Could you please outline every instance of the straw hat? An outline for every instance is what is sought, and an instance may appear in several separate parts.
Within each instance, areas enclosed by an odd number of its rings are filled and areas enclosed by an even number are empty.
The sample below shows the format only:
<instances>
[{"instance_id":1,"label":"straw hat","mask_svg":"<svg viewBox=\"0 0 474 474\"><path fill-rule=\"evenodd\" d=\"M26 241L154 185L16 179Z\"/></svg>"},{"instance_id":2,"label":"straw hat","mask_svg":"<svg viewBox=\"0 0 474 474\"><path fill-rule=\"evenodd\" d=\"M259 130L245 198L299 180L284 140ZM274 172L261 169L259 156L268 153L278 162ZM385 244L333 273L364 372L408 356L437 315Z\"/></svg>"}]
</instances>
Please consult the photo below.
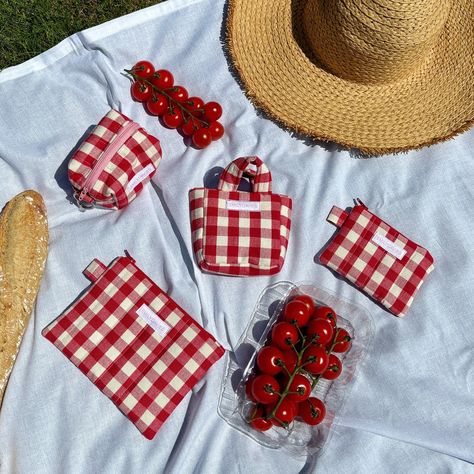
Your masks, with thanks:
<instances>
[{"instance_id":1,"label":"straw hat","mask_svg":"<svg viewBox=\"0 0 474 474\"><path fill-rule=\"evenodd\" d=\"M355 147L370 155L401 151L432 144L449 138L467 129L474 121L474 0L230 0L226 28L228 51L251 100L284 127L320 140L337 142L347 147Z\"/></svg>"}]
</instances>

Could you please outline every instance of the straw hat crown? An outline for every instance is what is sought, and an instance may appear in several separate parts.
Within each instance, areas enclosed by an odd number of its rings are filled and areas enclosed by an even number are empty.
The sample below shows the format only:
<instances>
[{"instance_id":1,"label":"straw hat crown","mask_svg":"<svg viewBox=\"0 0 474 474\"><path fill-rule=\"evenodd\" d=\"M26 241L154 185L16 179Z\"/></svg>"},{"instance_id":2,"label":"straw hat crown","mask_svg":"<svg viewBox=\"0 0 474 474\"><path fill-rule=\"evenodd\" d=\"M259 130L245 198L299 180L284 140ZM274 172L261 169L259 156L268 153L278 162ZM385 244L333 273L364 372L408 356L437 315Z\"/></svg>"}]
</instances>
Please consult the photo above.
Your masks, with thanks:
<instances>
[{"instance_id":1,"label":"straw hat crown","mask_svg":"<svg viewBox=\"0 0 474 474\"><path fill-rule=\"evenodd\" d=\"M308 0L303 17L303 26L307 42L316 58L326 70L341 78L365 84L387 83L402 79L421 66L429 56L443 30L450 8L450 0L353 0L349 1L319 0Z\"/></svg>"}]
</instances>

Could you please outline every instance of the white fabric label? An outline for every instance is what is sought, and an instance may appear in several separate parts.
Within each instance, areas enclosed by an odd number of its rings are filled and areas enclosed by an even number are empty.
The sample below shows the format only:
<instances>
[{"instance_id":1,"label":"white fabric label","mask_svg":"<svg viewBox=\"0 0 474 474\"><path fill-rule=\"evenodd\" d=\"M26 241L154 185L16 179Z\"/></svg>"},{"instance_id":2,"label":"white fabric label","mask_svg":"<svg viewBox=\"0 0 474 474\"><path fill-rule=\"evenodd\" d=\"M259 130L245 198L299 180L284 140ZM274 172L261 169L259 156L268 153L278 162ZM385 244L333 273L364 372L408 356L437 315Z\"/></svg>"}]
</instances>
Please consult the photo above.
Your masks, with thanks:
<instances>
[{"instance_id":1,"label":"white fabric label","mask_svg":"<svg viewBox=\"0 0 474 474\"><path fill-rule=\"evenodd\" d=\"M140 183L150 175L155 169L155 168L150 162L144 169L139 172L131 179L127 185L126 189L126 193L133 189Z\"/></svg>"},{"instance_id":2,"label":"white fabric label","mask_svg":"<svg viewBox=\"0 0 474 474\"><path fill-rule=\"evenodd\" d=\"M169 325L158 316L156 314L151 308L144 304L136 311L139 316L150 326L163 338L168 334L171 329Z\"/></svg>"},{"instance_id":3,"label":"white fabric label","mask_svg":"<svg viewBox=\"0 0 474 474\"><path fill-rule=\"evenodd\" d=\"M375 233L372 239L373 243L374 242L399 260L403 258L407 252L403 249L383 235L379 233Z\"/></svg>"},{"instance_id":4,"label":"white fabric label","mask_svg":"<svg viewBox=\"0 0 474 474\"><path fill-rule=\"evenodd\" d=\"M227 200L226 204L226 208L229 210L235 210L240 211L238 210L247 211L260 211L260 202L256 201L245 201Z\"/></svg>"}]
</instances>

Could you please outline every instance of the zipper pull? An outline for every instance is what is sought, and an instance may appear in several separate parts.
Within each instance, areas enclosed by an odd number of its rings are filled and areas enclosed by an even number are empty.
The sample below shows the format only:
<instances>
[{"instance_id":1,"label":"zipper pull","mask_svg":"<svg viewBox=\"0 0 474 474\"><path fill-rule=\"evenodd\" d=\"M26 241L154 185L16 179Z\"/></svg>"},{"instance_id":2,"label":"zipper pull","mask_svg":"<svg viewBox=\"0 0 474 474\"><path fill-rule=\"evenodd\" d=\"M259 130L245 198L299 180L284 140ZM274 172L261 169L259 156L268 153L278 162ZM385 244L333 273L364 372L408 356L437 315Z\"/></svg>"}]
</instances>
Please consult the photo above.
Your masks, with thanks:
<instances>
[{"instance_id":1,"label":"zipper pull","mask_svg":"<svg viewBox=\"0 0 474 474\"><path fill-rule=\"evenodd\" d=\"M366 208L367 209L368 209L366 205L358 198L355 198L354 201L356 205L360 205Z\"/></svg>"}]
</instances>

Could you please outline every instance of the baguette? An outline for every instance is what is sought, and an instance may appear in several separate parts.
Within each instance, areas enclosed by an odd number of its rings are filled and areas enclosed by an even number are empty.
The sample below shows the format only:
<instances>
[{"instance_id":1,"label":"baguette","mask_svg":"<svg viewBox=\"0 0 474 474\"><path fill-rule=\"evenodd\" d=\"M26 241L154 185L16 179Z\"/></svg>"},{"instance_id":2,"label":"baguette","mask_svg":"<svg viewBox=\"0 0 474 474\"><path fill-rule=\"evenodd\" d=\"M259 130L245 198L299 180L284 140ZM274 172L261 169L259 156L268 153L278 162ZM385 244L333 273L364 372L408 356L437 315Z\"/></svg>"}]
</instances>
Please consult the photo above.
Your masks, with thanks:
<instances>
[{"instance_id":1,"label":"baguette","mask_svg":"<svg viewBox=\"0 0 474 474\"><path fill-rule=\"evenodd\" d=\"M28 190L16 196L6 204L0 215L0 406L1 406L7 382L18 352L22 338L27 326L41 281L48 252L48 228L45 204L40 194L34 191Z\"/></svg>"}]
</instances>

